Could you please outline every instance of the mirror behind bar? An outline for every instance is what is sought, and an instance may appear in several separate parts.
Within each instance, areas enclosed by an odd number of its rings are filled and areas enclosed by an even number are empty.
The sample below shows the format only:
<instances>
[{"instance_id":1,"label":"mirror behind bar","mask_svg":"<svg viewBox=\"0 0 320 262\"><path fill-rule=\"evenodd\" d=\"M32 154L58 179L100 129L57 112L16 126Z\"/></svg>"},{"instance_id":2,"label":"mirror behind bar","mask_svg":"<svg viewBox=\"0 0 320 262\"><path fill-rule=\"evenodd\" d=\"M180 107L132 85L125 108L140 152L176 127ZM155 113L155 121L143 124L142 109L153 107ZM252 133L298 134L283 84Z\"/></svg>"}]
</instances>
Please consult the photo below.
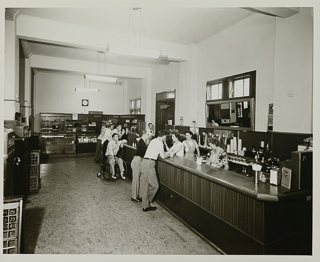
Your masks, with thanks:
<instances>
[{"instance_id":1,"label":"mirror behind bar","mask_svg":"<svg viewBox=\"0 0 320 262\"><path fill-rule=\"evenodd\" d=\"M227 129L248 130L254 131L254 126L255 106L253 98L247 98L245 99L240 99L224 101L210 102L206 102L206 127L210 127Z\"/></svg>"}]
</instances>

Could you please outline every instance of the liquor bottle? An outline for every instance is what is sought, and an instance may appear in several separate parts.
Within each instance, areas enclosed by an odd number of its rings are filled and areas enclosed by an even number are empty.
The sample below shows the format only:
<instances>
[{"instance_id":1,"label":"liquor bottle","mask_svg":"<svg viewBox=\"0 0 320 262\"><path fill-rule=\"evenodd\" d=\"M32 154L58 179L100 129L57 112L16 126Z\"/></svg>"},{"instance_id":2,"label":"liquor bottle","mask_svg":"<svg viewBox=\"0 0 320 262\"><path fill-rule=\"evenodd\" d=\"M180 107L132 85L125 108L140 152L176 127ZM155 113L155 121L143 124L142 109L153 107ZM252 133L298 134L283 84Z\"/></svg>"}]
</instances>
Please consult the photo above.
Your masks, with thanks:
<instances>
[{"instance_id":1,"label":"liquor bottle","mask_svg":"<svg viewBox=\"0 0 320 262\"><path fill-rule=\"evenodd\" d=\"M265 155L265 160L268 162L271 157L271 153L269 143L266 144Z\"/></svg>"},{"instance_id":2,"label":"liquor bottle","mask_svg":"<svg viewBox=\"0 0 320 262\"><path fill-rule=\"evenodd\" d=\"M255 158L256 156L256 150L254 146L252 146L252 157Z\"/></svg>"}]
</instances>

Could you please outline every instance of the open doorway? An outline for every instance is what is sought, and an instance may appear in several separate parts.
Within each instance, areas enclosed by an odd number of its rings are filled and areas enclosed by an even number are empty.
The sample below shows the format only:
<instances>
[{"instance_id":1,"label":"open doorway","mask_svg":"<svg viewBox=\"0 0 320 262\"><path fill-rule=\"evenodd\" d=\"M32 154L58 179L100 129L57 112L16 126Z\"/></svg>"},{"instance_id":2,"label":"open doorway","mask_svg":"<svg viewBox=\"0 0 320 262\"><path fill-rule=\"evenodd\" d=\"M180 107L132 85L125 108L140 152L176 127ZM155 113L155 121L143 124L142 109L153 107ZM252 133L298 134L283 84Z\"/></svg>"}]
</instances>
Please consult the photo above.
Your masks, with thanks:
<instances>
[{"instance_id":1,"label":"open doorway","mask_svg":"<svg viewBox=\"0 0 320 262\"><path fill-rule=\"evenodd\" d=\"M171 91L167 91L159 93L156 94L156 121L155 126L156 130L154 131L158 132L160 130L164 130L167 124L168 125L175 125L175 90Z\"/></svg>"}]
</instances>

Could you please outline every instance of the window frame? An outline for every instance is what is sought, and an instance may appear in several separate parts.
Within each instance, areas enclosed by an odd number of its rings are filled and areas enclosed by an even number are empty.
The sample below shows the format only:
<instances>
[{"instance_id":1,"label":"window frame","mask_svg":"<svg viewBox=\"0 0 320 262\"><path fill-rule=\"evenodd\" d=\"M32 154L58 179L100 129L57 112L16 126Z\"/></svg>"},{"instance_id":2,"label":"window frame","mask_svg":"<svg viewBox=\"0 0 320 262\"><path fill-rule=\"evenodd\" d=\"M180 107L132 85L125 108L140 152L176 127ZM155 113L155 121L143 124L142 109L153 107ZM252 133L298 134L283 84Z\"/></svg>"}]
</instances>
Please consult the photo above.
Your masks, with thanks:
<instances>
[{"instance_id":1,"label":"window frame","mask_svg":"<svg viewBox=\"0 0 320 262\"><path fill-rule=\"evenodd\" d=\"M141 114L141 97L137 97L139 98L130 99L129 102L129 113L134 115L135 114ZM133 101L134 103L134 108L131 107L132 103ZM139 107L137 107L137 103L139 100ZM139 113L138 113L135 111L139 111Z\"/></svg>"},{"instance_id":2,"label":"window frame","mask_svg":"<svg viewBox=\"0 0 320 262\"><path fill-rule=\"evenodd\" d=\"M247 72L227 77L217 79L213 80L207 81L206 86L206 102L217 101L231 100L235 100L245 98L255 98L256 92L256 71L249 71L251 72ZM247 96L234 97L230 97L229 90L230 84L237 80L242 79L246 79L244 78L249 78L249 95ZM208 99L208 87L210 87L213 85L218 84L222 82L222 98L214 99Z\"/></svg>"},{"instance_id":3,"label":"window frame","mask_svg":"<svg viewBox=\"0 0 320 262\"><path fill-rule=\"evenodd\" d=\"M255 130L255 111L256 89L256 70L247 72L217 79L209 81L207 81L206 86L206 99L205 106L206 118L205 120L207 129L208 128L224 129L231 130ZM221 126L212 126L208 125L208 110L207 106L214 104L218 104L234 102L239 102L242 101L250 101L250 107L252 114L250 118L250 127L243 127ZM234 97L230 97L229 89L230 83L234 84L234 82L241 79L246 79L244 78L249 78L249 95L247 96ZM208 99L208 88L217 83L222 83L222 98L214 99Z\"/></svg>"}]
</instances>

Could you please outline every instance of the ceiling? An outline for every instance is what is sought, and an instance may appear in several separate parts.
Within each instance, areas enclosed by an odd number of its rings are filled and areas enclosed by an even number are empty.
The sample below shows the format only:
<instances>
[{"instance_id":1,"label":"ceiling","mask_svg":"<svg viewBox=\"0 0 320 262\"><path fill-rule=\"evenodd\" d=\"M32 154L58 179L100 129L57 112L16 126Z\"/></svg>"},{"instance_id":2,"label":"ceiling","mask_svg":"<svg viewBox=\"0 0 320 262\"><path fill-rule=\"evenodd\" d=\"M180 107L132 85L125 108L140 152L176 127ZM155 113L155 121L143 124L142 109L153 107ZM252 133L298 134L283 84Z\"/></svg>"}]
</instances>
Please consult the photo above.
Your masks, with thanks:
<instances>
[{"instance_id":1,"label":"ceiling","mask_svg":"<svg viewBox=\"0 0 320 262\"><path fill-rule=\"evenodd\" d=\"M11 15L15 13L42 18L78 25L88 28L94 28L128 36L128 40L135 33L139 32L148 38L175 43L186 44L197 43L225 29L254 14L252 11L240 8L145 8L137 10L130 8L121 8L116 8L14 8L6 10L7 15ZM23 40L23 48L26 56L33 54L54 57L59 57L78 60L89 61L97 61L97 51L81 49L70 46L66 46L54 45L50 43L36 42L27 40ZM169 63L164 59L155 60L145 59L135 59L127 57L121 57L108 54L107 60L112 64L142 67L158 64ZM144 28L141 29L137 28L138 23L142 17Z\"/></svg>"}]
</instances>

